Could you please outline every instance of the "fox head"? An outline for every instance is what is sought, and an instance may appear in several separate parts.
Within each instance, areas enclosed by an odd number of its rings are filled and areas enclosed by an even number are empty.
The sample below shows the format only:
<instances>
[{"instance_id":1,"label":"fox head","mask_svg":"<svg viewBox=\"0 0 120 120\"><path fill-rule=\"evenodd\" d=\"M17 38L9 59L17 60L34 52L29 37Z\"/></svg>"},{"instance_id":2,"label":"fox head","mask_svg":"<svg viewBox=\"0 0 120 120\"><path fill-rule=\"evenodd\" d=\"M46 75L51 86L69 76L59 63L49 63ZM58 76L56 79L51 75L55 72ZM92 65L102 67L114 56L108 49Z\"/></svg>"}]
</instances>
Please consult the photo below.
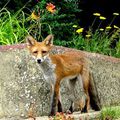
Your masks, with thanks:
<instances>
[{"instance_id":1,"label":"fox head","mask_svg":"<svg viewBox=\"0 0 120 120\"><path fill-rule=\"evenodd\" d=\"M27 47L28 48L30 52L39 64L43 62L44 62L44 61L47 57L49 55L49 51L50 51L53 45L53 35L49 35L44 39L45 40L41 42L37 42L32 36L28 36L26 37Z\"/></svg>"}]
</instances>

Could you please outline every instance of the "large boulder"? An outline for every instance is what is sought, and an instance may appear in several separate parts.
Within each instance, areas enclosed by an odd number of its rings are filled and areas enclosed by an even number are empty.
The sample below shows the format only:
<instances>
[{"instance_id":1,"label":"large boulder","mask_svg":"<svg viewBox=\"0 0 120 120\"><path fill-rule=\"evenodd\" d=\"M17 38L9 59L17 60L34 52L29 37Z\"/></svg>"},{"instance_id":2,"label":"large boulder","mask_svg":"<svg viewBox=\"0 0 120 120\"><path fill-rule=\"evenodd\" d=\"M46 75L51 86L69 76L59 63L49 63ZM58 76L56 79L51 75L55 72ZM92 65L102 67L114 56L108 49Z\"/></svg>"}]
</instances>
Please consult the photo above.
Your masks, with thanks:
<instances>
[{"instance_id":1,"label":"large boulder","mask_svg":"<svg viewBox=\"0 0 120 120\"><path fill-rule=\"evenodd\" d=\"M44 115L48 115L48 114L50 110L50 85L46 82L40 69L39 66L33 59L25 47L25 45L18 45L20 46L14 45L16 46L1 46L0 49L0 118L5 117L17 117L15 116L23 117L27 117L29 113L30 108L33 107L34 113L37 116ZM93 84L95 95L96 102L100 107L104 106L115 105L120 105L120 59L110 57L97 54L84 52L86 56L91 61L90 63L90 67L93 78ZM63 81L61 87L61 93L62 97L61 97L64 110L65 111L69 108L71 104L71 100L79 99L83 97L84 95L83 90L81 85L82 84L77 81L76 86L74 90L74 93L67 85L67 81ZM76 50L60 47L55 47L52 51L52 53L56 54L57 53L61 53L65 51L76 51ZM77 51L80 52L82 51Z\"/></svg>"}]
</instances>

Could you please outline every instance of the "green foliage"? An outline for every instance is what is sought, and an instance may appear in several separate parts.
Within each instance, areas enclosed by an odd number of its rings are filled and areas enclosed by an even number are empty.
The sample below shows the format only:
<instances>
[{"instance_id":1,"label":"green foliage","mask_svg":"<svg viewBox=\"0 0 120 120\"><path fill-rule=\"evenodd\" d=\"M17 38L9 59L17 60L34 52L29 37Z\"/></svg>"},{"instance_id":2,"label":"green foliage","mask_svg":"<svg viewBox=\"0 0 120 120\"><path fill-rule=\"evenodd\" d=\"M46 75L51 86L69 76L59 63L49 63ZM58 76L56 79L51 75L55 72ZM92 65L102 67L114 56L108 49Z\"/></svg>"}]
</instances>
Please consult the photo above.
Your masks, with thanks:
<instances>
[{"instance_id":1,"label":"green foliage","mask_svg":"<svg viewBox=\"0 0 120 120\"><path fill-rule=\"evenodd\" d=\"M120 118L120 106L115 106L117 107L111 107L103 108L101 112L101 119L104 120L114 120Z\"/></svg>"},{"instance_id":2,"label":"green foliage","mask_svg":"<svg viewBox=\"0 0 120 120\"><path fill-rule=\"evenodd\" d=\"M119 57L120 59L120 38L119 41L118 40L117 44L115 48L116 52L114 54L115 57Z\"/></svg>"},{"instance_id":3,"label":"green foliage","mask_svg":"<svg viewBox=\"0 0 120 120\"><path fill-rule=\"evenodd\" d=\"M106 55L118 57L120 57L120 37L116 38L118 39L118 43L117 41L116 46L117 47L113 48L111 46L113 40L112 36L109 36L109 32L105 32L105 31L103 32L96 30L95 33L91 33L90 37L86 37L81 34L83 33L77 34L75 33L71 39L71 41L66 42L65 40L64 43L60 44L66 46L67 46L71 48L74 48L87 51L92 52L100 53ZM114 31L113 34L115 33Z\"/></svg>"},{"instance_id":4,"label":"green foliage","mask_svg":"<svg viewBox=\"0 0 120 120\"><path fill-rule=\"evenodd\" d=\"M16 12L13 16L8 10L4 8L0 10L0 45L13 44L22 42L24 41L22 41L27 33L27 31L25 27L25 21L26 21L24 12L22 11L20 11Z\"/></svg>"},{"instance_id":5,"label":"green foliage","mask_svg":"<svg viewBox=\"0 0 120 120\"><path fill-rule=\"evenodd\" d=\"M34 7L34 6L37 2L37 0L0 0L0 9L4 8L2 7L7 8L7 10L11 11L9 12L13 11L11 12L16 12L22 8L24 7L22 6L27 6L25 7L30 8ZM25 11L24 10L24 12L25 12Z\"/></svg>"},{"instance_id":6,"label":"green foliage","mask_svg":"<svg viewBox=\"0 0 120 120\"><path fill-rule=\"evenodd\" d=\"M72 41L67 42L67 46L69 46L69 47L83 50L91 52L101 53L107 55L111 55L112 50L113 52L112 48L110 48L111 41L109 40L108 36L101 34L99 33L101 32L96 31L95 33L88 38L83 37L83 35L81 34L75 34L71 40Z\"/></svg>"},{"instance_id":7,"label":"green foliage","mask_svg":"<svg viewBox=\"0 0 120 120\"><path fill-rule=\"evenodd\" d=\"M72 36L70 41L63 41L61 42L57 41L56 44L69 47L83 50L91 52L101 53L107 55L111 56L120 57L120 29L119 27L115 25L112 28L112 21L110 25L105 28L99 28L101 27L101 23L103 22L103 18L105 18L106 17L102 17L102 20L100 17L99 19L101 20L100 23L95 31L92 30L92 26L94 25L96 18L95 19L93 23L90 27L88 31L86 30L83 29L85 28L80 28L80 27L76 25L72 26L74 27L73 36ZM112 45L114 41L116 41L116 45L114 45L116 47L112 47L113 45ZM98 15L98 13L94 14L96 15L96 14ZM96 16L98 17L100 16Z\"/></svg>"},{"instance_id":8,"label":"green foliage","mask_svg":"<svg viewBox=\"0 0 120 120\"><path fill-rule=\"evenodd\" d=\"M38 21L32 21L32 24L36 25L37 22L38 26L36 26L36 34L34 31L35 38L37 35L39 39L46 36L47 34L52 33L54 34L55 38L55 40L59 40L58 39L62 42L65 41L69 41L72 36L72 30L73 30L71 26L75 23L77 23L78 22L75 17L75 14L81 11L78 9L78 5L77 1L79 0L74 1L76 0L66 1L67 0L60 1L56 1L54 0L51 2L54 6L55 4L55 12L53 13L49 12L46 8L47 3L51 3L50 2L49 0L41 0L36 6L35 10L37 15L40 11L40 20ZM31 34L33 34L32 31Z\"/></svg>"},{"instance_id":9,"label":"green foliage","mask_svg":"<svg viewBox=\"0 0 120 120\"><path fill-rule=\"evenodd\" d=\"M96 16L93 22L88 31L83 28L78 27L78 22L75 16L75 14L80 12L80 8L79 10L78 7L79 0L67 0L59 1L52 0L52 3L50 0L40 0L34 8L30 9L30 13L29 15L26 13L22 11L31 1L27 1L27 3L18 11L13 13L3 7L0 11L0 25L1 23L0 30L0 45L19 43L23 42L23 40L27 34L31 34L34 38L40 41L45 38L48 34L54 34L55 38L54 40L54 44L69 47L83 50L87 51L100 53L111 56L120 57L120 29L119 27L115 25L113 27L112 23L115 18L119 15L118 13L114 13L113 19L111 23L105 28L101 29L101 25L105 20L106 18L102 16L101 15L102 19L100 18L100 14L98 13L92 14ZM96 25L97 30L93 31L91 27L94 27L94 23L99 19L100 24L99 22L98 28ZM49 3L51 2L52 6L51 10L47 9L46 8L48 3ZM115 47L111 47L111 46L115 40L117 42L116 43Z\"/></svg>"}]
</instances>

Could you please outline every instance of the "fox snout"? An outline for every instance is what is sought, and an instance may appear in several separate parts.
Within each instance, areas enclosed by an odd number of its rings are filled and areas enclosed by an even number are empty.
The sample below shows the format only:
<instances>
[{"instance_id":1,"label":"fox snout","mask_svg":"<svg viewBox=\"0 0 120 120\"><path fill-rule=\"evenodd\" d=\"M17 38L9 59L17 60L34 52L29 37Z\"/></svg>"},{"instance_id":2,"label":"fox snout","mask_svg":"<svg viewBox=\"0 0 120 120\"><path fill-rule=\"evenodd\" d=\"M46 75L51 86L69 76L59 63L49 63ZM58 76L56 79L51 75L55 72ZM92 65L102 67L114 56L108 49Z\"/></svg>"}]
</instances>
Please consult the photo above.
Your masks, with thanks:
<instances>
[{"instance_id":1,"label":"fox snout","mask_svg":"<svg viewBox=\"0 0 120 120\"><path fill-rule=\"evenodd\" d=\"M36 62L39 64L43 63L43 62L47 60L45 59L47 59L49 54L47 54L47 55L42 57L38 57L36 58Z\"/></svg>"},{"instance_id":2,"label":"fox snout","mask_svg":"<svg viewBox=\"0 0 120 120\"><path fill-rule=\"evenodd\" d=\"M40 64L42 63L42 60L41 59L37 59L37 63Z\"/></svg>"}]
</instances>

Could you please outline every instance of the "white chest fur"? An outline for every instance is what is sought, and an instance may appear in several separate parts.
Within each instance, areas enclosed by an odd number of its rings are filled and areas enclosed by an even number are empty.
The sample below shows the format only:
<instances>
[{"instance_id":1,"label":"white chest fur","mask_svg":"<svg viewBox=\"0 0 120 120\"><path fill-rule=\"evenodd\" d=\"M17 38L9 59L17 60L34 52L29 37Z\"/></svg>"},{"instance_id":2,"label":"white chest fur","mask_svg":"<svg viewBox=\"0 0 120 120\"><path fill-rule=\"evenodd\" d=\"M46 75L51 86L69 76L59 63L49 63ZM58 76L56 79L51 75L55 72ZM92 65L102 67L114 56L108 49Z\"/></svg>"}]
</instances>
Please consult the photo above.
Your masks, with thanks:
<instances>
[{"instance_id":1,"label":"white chest fur","mask_svg":"<svg viewBox=\"0 0 120 120\"><path fill-rule=\"evenodd\" d=\"M51 84L55 84L56 79L55 70L56 65L52 63L51 59L48 57L47 57L44 62L41 63L40 66L43 73L44 77L47 82Z\"/></svg>"}]
</instances>

